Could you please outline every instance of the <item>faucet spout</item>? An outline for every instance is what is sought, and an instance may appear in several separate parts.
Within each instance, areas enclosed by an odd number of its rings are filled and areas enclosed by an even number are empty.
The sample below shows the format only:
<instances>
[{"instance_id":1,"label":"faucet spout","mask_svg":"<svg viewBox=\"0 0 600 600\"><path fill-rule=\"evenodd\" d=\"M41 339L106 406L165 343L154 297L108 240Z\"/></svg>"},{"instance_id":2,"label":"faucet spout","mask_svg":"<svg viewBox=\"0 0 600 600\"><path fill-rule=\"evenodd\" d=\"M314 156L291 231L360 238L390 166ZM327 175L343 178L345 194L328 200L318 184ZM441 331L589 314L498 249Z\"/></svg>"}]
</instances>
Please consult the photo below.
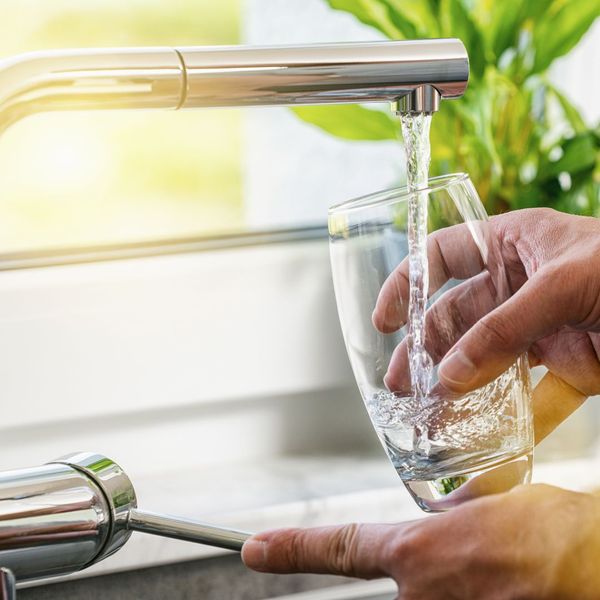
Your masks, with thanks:
<instances>
[{"instance_id":1,"label":"faucet spout","mask_svg":"<svg viewBox=\"0 0 600 600\"><path fill-rule=\"evenodd\" d=\"M456 98L463 94L467 86L469 73L468 57L462 41L454 39L425 40L261 47L224 46L220 47L97 49L53 51L25 54L0 61L0 132L28 115L55 110L95 110L99 109L228 107L376 102L395 102L407 96L407 101L398 103L399 111L436 111L440 98Z\"/></svg>"}]
</instances>

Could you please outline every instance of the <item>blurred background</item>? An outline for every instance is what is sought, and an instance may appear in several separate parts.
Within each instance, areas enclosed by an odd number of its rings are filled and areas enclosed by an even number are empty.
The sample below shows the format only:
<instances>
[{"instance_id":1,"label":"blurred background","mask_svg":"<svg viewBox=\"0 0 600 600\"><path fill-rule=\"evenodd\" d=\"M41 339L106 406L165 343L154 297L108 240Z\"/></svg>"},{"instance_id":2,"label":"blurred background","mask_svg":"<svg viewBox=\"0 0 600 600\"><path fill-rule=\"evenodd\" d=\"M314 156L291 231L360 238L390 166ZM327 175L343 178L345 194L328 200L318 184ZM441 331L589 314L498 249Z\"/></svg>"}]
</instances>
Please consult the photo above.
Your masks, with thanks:
<instances>
[{"instance_id":1,"label":"blurred background","mask_svg":"<svg viewBox=\"0 0 600 600\"><path fill-rule=\"evenodd\" d=\"M0 185L3 201L0 210L0 252L46 249L192 236L238 231L244 227L242 192L242 128L240 111L224 110L180 114L135 112L39 115L10 129L0 144ZM225 0L215 3L208 0L137 0L130 2L95 0L83 3L76 0L38 1L3 0L2 7L7 19L0 47L1 55L8 56L22 52L54 48L236 44L241 42L241 7L238 0Z\"/></svg>"},{"instance_id":2,"label":"blurred background","mask_svg":"<svg viewBox=\"0 0 600 600\"><path fill-rule=\"evenodd\" d=\"M20 121L0 137L0 396L4 410L0 428L0 469L38 464L81 448L102 452L122 463L132 477L145 508L208 518L248 529L349 520L399 520L421 516L395 475L375 437L355 385L340 334L330 276L326 224L328 205L402 183L406 174L398 124L385 107L346 106L325 108L168 111L117 111L42 114ZM464 99L444 103L432 126L432 174L469 171L490 214L530 206L549 206L580 214L600 216L599 120L600 2L596 0L224 0L2 0L1 59L25 51L72 47L298 43L453 36L462 38L470 53L472 78ZM580 490L597 485L599 418L594 399L546 441L538 454L536 478ZM128 547L93 572L101 573L205 557L198 547L134 537ZM134 244L153 248L138 259L120 251ZM221 590L206 598L242 597Z\"/></svg>"},{"instance_id":3,"label":"blurred background","mask_svg":"<svg viewBox=\"0 0 600 600\"><path fill-rule=\"evenodd\" d=\"M444 103L432 126L433 174L469 171L490 213L538 205L585 214L597 214L600 202L598 163L599 81L589 70L598 60L597 30L589 31L598 12L598 2L545 1L532 3L454 0L442 2L384 2L380 0L320 0L267 2L224 0L216 4L205 0L140 0L124 3L113 0L54 0L2 0L7 22L0 46L3 57L30 50L69 47L160 45L258 44L393 38L461 36L471 56L471 82L464 100ZM399 183L404 178L397 121L385 110L349 106L302 108L292 114L288 109L216 110L179 113L109 112L38 115L11 128L0 141L0 253L214 235L257 229L323 223L328 204Z\"/></svg>"}]
</instances>

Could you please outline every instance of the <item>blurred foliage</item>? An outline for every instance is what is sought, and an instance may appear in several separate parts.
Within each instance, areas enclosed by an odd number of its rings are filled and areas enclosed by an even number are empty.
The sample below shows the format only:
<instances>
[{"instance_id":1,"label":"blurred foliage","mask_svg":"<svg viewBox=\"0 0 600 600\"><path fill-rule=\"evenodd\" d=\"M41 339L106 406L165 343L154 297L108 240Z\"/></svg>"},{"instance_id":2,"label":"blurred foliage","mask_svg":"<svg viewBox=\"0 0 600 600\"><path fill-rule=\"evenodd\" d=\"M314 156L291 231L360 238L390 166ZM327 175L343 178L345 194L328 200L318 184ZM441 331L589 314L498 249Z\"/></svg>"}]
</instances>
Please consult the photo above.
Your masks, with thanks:
<instances>
[{"instance_id":1,"label":"blurred foliage","mask_svg":"<svg viewBox=\"0 0 600 600\"><path fill-rule=\"evenodd\" d=\"M240 11L239 0L219 0L218 4L210 0L117 0L65 0L2 0L4 26L0 48L2 54L53 48L153 45L194 45L233 44L239 42Z\"/></svg>"},{"instance_id":2,"label":"blurred foliage","mask_svg":"<svg viewBox=\"0 0 600 600\"><path fill-rule=\"evenodd\" d=\"M97 47L109 45L206 45L234 43L238 40L239 18L238 0L221 0L217 3L204 0L171 0L167 3L163 0L130 0L118 3L118 11L114 1L99 0L69 1L54 2L54 12L37 30L36 41L46 48L65 43L65 32L70 32L71 44L77 40L77 45ZM56 11L56 4L62 5Z\"/></svg>"},{"instance_id":3,"label":"blurred foliage","mask_svg":"<svg viewBox=\"0 0 600 600\"><path fill-rule=\"evenodd\" d=\"M444 102L432 121L432 175L461 171L469 173L490 213L535 206L551 206L563 211L600 216L600 126L588 127L573 104L549 81L548 70L554 61L571 50L600 14L600 0L326 0L332 8L348 12L364 23L375 28L391 39L458 37L464 42L470 57L470 82L463 99ZM299 118L345 140L388 140L398 137L398 120L380 111L356 106L294 109Z\"/></svg>"},{"instance_id":4,"label":"blurred foliage","mask_svg":"<svg viewBox=\"0 0 600 600\"><path fill-rule=\"evenodd\" d=\"M17 124L0 137L0 252L131 242L239 231L245 226L242 193L241 129L240 111L233 110L192 111L109 111L38 114ZM25 51L71 47L239 44L240 14L239 0L103 0L3 0L3 35L0 41L0 55L6 57Z\"/></svg>"},{"instance_id":5,"label":"blurred foliage","mask_svg":"<svg viewBox=\"0 0 600 600\"><path fill-rule=\"evenodd\" d=\"M401 138L399 127L390 127L390 117L385 113L378 111L369 111L366 119L364 115L365 108L358 105L338 105L332 110L332 106L314 106L298 107L293 109L297 116L319 127L323 130L335 136L350 140L396 140ZM356 123L360 123L360 127L356 127Z\"/></svg>"}]
</instances>

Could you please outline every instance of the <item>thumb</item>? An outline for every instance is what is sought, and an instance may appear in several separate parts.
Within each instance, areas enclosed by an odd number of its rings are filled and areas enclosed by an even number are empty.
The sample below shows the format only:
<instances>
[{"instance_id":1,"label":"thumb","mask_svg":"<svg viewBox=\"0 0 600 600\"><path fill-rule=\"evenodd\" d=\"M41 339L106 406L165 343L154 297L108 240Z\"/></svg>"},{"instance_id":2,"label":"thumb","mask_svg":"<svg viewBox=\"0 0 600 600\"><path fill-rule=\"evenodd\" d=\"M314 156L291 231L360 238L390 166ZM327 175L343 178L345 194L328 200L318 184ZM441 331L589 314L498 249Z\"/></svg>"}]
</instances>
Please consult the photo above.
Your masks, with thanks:
<instances>
[{"instance_id":1,"label":"thumb","mask_svg":"<svg viewBox=\"0 0 600 600\"><path fill-rule=\"evenodd\" d=\"M307 529L282 529L257 534L245 542L242 551L242 558L247 567L263 572L282 573L329 573L369 579L387 576L382 565L390 561L382 555L387 545L385 541L393 530L390 526L369 524L349 524L345 525Z\"/></svg>"},{"instance_id":2,"label":"thumb","mask_svg":"<svg viewBox=\"0 0 600 600\"><path fill-rule=\"evenodd\" d=\"M524 284L516 294L480 320L457 342L440 364L438 374L441 383L451 391L463 393L473 390L492 381L513 364L519 355L525 352L536 341L556 331L568 322L571 303L568 286L556 285L556 281L547 274L540 271Z\"/></svg>"}]
</instances>

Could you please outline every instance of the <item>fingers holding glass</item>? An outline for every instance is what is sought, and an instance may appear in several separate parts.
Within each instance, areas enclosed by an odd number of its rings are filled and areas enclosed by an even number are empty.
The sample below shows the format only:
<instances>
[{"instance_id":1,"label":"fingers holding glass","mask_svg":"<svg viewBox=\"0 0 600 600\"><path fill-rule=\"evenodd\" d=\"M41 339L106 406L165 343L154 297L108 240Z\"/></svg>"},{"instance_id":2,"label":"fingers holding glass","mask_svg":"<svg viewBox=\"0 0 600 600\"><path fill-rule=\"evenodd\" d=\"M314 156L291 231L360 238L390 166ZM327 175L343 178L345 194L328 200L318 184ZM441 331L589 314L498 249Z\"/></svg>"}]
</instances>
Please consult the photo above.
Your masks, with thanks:
<instances>
[{"instance_id":1,"label":"fingers holding glass","mask_svg":"<svg viewBox=\"0 0 600 600\"><path fill-rule=\"evenodd\" d=\"M376 431L396 471L417 503L426 510L444 510L468 497L486 494L528 480L533 437L529 410L530 394L526 359L513 358L506 371L489 384L468 390L440 386L441 369L456 353L451 350L461 346L480 321L504 304L520 283L506 274L500 224L488 221L475 190L466 175L455 175L431 180L421 199L427 197L427 263L425 253L411 254L408 209L413 196L404 188L347 202L330 210L330 246L335 290L346 345L365 405ZM494 478L478 477L497 465L517 463ZM413 293L411 299L408 255L413 260ZM428 298L429 310L422 304ZM410 309L410 326L406 326Z\"/></svg>"},{"instance_id":2,"label":"fingers holding glass","mask_svg":"<svg viewBox=\"0 0 600 600\"><path fill-rule=\"evenodd\" d=\"M431 296L444 286L450 279L467 279L480 273L484 267L480 248L473 233L466 224L459 224L436 231L429 236L427 246L429 269L429 296ZM408 315L409 283L409 262L407 256L387 279L381 288L373 314L373 323L377 329L383 333L390 333L397 330L405 324Z\"/></svg>"},{"instance_id":3,"label":"fingers holding glass","mask_svg":"<svg viewBox=\"0 0 600 600\"><path fill-rule=\"evenodd\" d=\"M491 275L487 272L482 272L474 277L448 290L433 303L426 314L425 346L434 364L438 364L462 336L483 316L495 308L497 301ZM406 336L396 348L392 355L384 381L389 390L395 392L410 392L411 382L408 354L408 340ZM432 389L432 394L443 392L439 384Z\"/></svg>"}]
</instances>

